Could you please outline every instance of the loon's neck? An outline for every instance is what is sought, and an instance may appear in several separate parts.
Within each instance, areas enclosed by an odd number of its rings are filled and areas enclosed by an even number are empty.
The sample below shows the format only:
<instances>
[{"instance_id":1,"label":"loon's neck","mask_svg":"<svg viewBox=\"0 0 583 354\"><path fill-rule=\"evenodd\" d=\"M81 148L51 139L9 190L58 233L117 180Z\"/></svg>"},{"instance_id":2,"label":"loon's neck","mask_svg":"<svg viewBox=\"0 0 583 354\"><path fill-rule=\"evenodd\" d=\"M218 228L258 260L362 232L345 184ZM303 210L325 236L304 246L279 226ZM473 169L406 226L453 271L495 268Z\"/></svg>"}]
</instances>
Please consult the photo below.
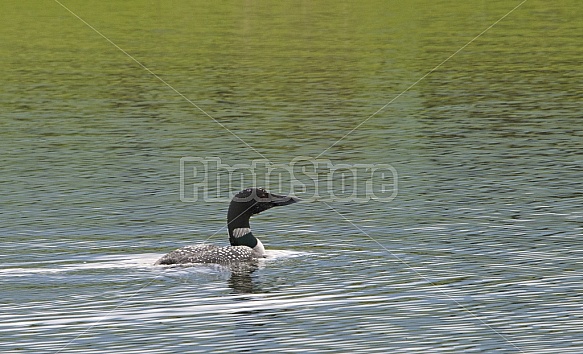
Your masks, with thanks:
<instances>
[{"instance_id":1,"label":"loon's neck","mask_svg":"<svg viewBox=\"0 0 583 354\"><path fill-rule=\"evenodd\" d=\"M232 246L247 246L252 248L257 257L265 257L265 250L263 245L260 240L255 237L252 233L250 228L237 228L230 231L230 242Z\"/></svg>"},{"instance_id":2,"label":"loon's neck","mask_svg":"<svg viewBox=\"0 0 583 354\"><path fill-rule=\"evenodd\" d=\"M229 241L232 246L247 246L252 248L253 252L256 257L265 257L265 249L261 242L251 232L249 221L255 210L256 203L251 204L247 202L243 202L233 199L229 206L229 209L227 215L227 222L229 233ZM255 213L259 213L256 210Z\"/></svg>"}]
</instances>

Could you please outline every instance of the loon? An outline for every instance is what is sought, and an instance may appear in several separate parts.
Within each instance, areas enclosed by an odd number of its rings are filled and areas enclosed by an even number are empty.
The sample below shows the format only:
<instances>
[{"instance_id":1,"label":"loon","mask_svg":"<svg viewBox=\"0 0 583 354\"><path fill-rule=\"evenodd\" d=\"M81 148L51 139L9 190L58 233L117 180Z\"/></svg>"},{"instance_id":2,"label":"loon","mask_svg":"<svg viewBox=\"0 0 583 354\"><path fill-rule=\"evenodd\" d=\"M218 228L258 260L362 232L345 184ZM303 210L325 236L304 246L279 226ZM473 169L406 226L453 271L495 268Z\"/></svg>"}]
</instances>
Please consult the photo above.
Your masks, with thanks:
<instances>
[{"instance_id":1,"label":"loon","mask_svg":"<svg viewBox=\"0 0 583 354\"><path fill-rule=\"evenodd\" d=\"M270 193L262 188L247 188L234 196L230 203L227 216L227 224L231 246L222 247L210 244L191 245L180 248L169 253L156 261L155 265L165 265L195 263L212 263L227 264L238 262L250 261L265 257L265 249L260 240L255 237L251 231L249 221L250 217L276 206L283 206L299 202L298 198Z\"/></svg>"}]
</instances>

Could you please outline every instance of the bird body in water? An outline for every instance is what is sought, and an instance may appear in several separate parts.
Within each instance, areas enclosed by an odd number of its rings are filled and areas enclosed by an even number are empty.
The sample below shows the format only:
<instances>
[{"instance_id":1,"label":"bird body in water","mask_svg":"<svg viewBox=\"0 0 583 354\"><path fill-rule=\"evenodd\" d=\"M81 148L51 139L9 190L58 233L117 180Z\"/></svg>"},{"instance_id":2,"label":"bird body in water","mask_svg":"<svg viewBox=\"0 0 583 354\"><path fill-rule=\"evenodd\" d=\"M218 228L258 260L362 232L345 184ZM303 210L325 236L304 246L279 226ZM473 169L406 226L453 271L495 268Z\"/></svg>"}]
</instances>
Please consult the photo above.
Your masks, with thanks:
<instances>
[{"instance_id":1,"label":"bird body in water","mask_svg":"<svg viewBox=\"0 0 583 354\"><path fill-rule=\"evenodd\" d=\"M249 221L250 217L276 206L283 206L299 202L298 198L270 193L262 188L248 188L236 194L231 201L227 216L230 246L223 247L210 244L191 245L180 248L167 254L158 260L154 265L165 265L195 263L211 263L228 264L239 262L251 261L265 257L265 249L260 240L255 237L251 231Z\"/></svg>"}]
</instances>

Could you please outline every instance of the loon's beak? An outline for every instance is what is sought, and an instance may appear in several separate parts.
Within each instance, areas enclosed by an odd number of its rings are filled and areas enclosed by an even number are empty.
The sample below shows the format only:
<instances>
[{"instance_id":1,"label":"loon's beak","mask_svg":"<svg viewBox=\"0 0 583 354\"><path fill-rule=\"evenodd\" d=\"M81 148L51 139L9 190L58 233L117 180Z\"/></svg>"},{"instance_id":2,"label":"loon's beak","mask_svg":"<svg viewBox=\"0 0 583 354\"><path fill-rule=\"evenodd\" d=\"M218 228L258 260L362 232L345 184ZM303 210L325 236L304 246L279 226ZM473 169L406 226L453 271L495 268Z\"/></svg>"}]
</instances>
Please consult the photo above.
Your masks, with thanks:
<instances>
[{"instance_id":1,"label":"loon's beak","mask_svg":"<svg viewBox=\"0 0 583 354\"><path fill-rule=\"evenodd\" d=\"M283 206L292 204L300 201L300 199L296 197L289 196L285 196L274 194L270 194L270 204L275 207L276 206Z\"/></svg>"}]
</instances>

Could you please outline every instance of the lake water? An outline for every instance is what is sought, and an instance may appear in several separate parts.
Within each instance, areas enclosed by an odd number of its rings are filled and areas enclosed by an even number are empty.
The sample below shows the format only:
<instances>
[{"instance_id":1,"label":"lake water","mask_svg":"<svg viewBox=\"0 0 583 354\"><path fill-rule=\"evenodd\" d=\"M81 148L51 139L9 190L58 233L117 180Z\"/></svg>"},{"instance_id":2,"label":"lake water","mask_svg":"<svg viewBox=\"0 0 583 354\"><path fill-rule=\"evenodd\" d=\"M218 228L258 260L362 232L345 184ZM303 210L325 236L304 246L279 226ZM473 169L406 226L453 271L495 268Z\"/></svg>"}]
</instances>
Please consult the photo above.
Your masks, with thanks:
<instances>
[{"instance_id":1,"label":"lake water","mask_svg":"<svg viewBox=\"0 0 583 354\"><path fill-rule=\"evenodd\" d=\"M582 8L578 1L470 1L455 3L439 1L335 3L173 2L143 0L127 2L31 1L0 4L0 168L0 297L0 351L4 353L195 353L218 352L410 353L414 352L583 353L583 131ZM153 267L154 260L177 247L206 241L226 245L226 203L209 200L182 201L180 161L183 157L220 159L224 165L250 164L259 158L283 165L302 155L336 164L389 164L398 174L395 199L358 202L314 200L308 187L301 203L268 211L251 220L254 231L271 255L250 272L215 265ZM238 190L224 185L208 187L224 196Z\"/></svg>"}]
</instances>

